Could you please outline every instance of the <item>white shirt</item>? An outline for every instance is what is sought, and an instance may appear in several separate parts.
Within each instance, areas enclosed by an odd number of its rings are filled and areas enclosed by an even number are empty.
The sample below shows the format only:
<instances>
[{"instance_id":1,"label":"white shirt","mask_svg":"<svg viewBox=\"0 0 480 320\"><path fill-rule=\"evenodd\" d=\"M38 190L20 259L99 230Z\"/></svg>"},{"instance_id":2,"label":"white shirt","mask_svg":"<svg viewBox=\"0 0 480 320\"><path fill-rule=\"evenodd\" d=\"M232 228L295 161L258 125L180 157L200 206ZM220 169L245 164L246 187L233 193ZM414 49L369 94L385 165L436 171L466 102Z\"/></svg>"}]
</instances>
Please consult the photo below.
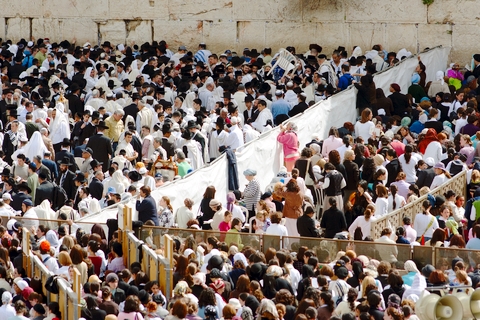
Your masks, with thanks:
<instances>
[{"instance_id":1,"label":"white shirt","mask_svg":"<svg viewBox=\"0 0 480 320\"><path fill-rule=\"evenodd\" d=\"M257 119L252 124L253 128L262 133L266 130L267 127L265 127L267 120L271 120L273 124L273 116L271 112L268 108L263 109L258 115Z\"/></svg>"},{"instance_id":2,"label":"white shirt","mask_svg":"<svg viewBox=\"0 0 480 320\"><path fill-rule=\"evenodd\" d=\"M393 196L390 194L388 198L388 207L387 209L388 213L389 213L402 207L406 204L406 202L405 198L397 193L395 196L395 202L396 206L394 210L393 207Z\"/></svg>"},{"instance_id":3,"label":"white shirt","mask_svg":"<svg viewBox=\"0 0 480 320\"><path fill-rule=\"evenodd\" d=\"M339 152L341 164L342 162L343 164L344 156L345 151L350 150L352 150L352 147L350 146L347 147L346 145L342 145L342 146L336 149Z\"/></svg>"},{"instance_id":4,"label":"white shirt","mask_svg":"<svg viewBox=\"0 0 480 320\"><path fill-rule=\"evenodd\" d=\"M423 160L424 160L429 157L433 158L435 164L440 162L443 158L441 142L433 141L428 144L424 154L423 156Z\"/></svg>"},{"instance_id":5,"label":"white shirt","mask_svg":"<svg viewBox=\"0 0 480 320\"><path fill-rule=\"evenodd\" d=\"M2 305L0 308L0 318L3 319L10 319L10 318L15 316L16 315L15 308L10 304L6 305Z\"/></svg>"},{"instance_id":6,"label":"white shirt","mask_svg":"<svg viewBox=\"0 0 480 320\"><path fill-rule=\"evenodd\" d=\"M418 158L412 153L409 163L406 162L404 153L398 157L398 159L402 167L402 169L406 175L406 181L410 183L415 183L417 179L415 166L416 166L418 162Z\"/></svg>"},{"instance_id":7,"label":"white shirt","mask_svg":"<svg viewBox=\"0 0 480 320\"><path fill-rule=\"evenodd\" d=\"M375 126L375 125L372 121L368 121L364 123L362 123L359 121L357 121L354 127L355 129L355 133L356 137L361 137L363 138L365 143L367 143L369 138L371 137L373 132L374 132Z\"/></svg>"},{"instance_id":8,"label":"white shirt","mask_svg":"<svg viewBox=\"0 0 480 320\"><path fill-rule=\"evenodd\" d=\"M174 220L177 224L179 228L186 229L188 221L189 221L196 218L193 212L185 206L181 206L183 207L178 208L175 214Z\"/></svg>"},{"instance_id":9,"label":"white shirt","mask_svg":"<svg viewBox=\"0 0 480 320\"><path fill-rule=\"evenodd\" d=\"M371 222L377 220L372 216L367 222L364 216L358 216L351 225L348 230L351 236L353 237L356 229L357 227L361 227L362 233L363 238L371 236Z\"/></svg>"},{"instance_id":10,"label":"white shirt","mask_svg":"<svg viewBox=\"0 0 480 320\"><path fill-rule=\"evenodd\" d=\"M432 190L437 187L441 185L447 181L449 180L445 175L443 172L442 174L438 175L436 175L430 187L430 190Z\"/></svg>"},{"instance_id":11,"label":"white shirt","mask_svg":"<svg viewBox=\"0 0 480 320\"><path fill-rule=\"evenodd\" d=\"M375 213L377 217L381 217L389 213L388 208L388 202L387 198L383 198L379 197L376 199L375 206L376 208Z\"/></svg>"},{"instance_id":12,"label":"white shirt","mask_svg":"<svg viewBox=\"0 0 480 320\"><path fill-rule=\"evenodd\" d=\"M431 238L435 229L439 227L437 219L432 215L430 214L426 215L422 213L418 213L415 217L414 222L414 229L415 229L417 233L417 237L421 237L423 234L425 238L426 237ZM429 226L429 225L432 220L433 217L433 223ZM429 227L427 228L428 225Z\"/></svg>"},{"instance_id":13,"label":"white shirt","mask_svg":"<svg viewBox=\"0 0 480 320\"><path fill-rule=\"evenodd\" d=\"M226 146L229 146L232 150L236 150L243 146L244 144L243 133L240 128L236 125L232 125L229 132L228 137L226 140Z\"/></svg>"},{"instance_id":14,"label":"white shirt","mask_svg":"<svg viewBox=\"0 0 480 320\"><path fill-rule=\"evenodd\" d=\"M286 227L282 225L278 224L272 224L266 229L265 234L270 235L284 236L288 237L288 232ZM287 247L288 247L288 239L285 238L283 242L284 246Z\"/></svg>"},{"instance_id":15,"label":"white shirt","mask_svg":"<svg viewBox=\"0 0 480 320\"><path fill-rule=\"evenodd\" d=\"M212 132L210 136L209 143L209 150L210 158L215 159L220 156L219 147L225 145L227 140L229 136L229 133L223 130L219 134L216 130L212 131Z\"/></svg>"}]
</instances>

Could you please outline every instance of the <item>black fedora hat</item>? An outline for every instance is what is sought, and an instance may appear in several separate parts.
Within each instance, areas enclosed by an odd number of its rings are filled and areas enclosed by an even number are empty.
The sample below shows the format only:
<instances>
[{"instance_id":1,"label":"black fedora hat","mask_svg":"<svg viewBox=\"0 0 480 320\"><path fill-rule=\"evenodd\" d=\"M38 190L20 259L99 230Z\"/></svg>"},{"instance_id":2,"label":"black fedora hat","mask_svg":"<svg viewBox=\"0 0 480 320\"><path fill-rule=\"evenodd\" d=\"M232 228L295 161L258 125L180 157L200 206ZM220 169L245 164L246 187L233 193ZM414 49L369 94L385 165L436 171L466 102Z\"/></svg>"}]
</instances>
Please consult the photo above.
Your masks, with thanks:
<instances>
[{"instance_id":1,"label":"black fedora hat","mask_svg":"<svg viewBox=\"0 0 480 320\"><path fill-rule=\"evenodd\" d=\"M109 129L109 128L105 123L105 121L99 121L99 125L98 123L97 128Z\"/></svg>"},{"instance_id":2,"label":"black fedora hat","mask_svg":"<svg viewBox=\"0 0 480 320\"><path fill-rule=\"evenodd\" d=\"M17 189L22 190L28 191L27 192L27 193L31 193L32 191L30 187L28 186L27 182L23 181L17 185Z\"/></svg>"},{"instance_id":3,"label":"black fedora hat","mask_svg":"<svg viewBox=\"0 0 480 320\"><path fill-rule=\"evenodd\" d=\"M90 162L90 165L92 169L93 169L98 166L103 164L103 162L99 162L98 160L94 159Z\"/></svg>"},{"instance_id":4,"label":"black fedora hat","mask_svg":"<svg viewBox=\"0 0 480 320\"><path fill-rule=\"evenodd\" d=\"M187 124L187 128L186 126L187 129L196 128L197 126L197 124L195 120L189 120Z\"/></svg>"},{"instance_id":5,"label":"black fedora hat","mask_svg":"<svg viewBox=\"0 0 480 320\"><path fill-rule=\"evenodd\" d=\"M62 146L70 146L71 144L71 143L70 139L66 138L64 138L61 143Z\"/></svg>"},{"instance_id":6,"label":"black fedora hat","mask_svg":"<svg viewBox=\"0 0 480 320\"><path fill-rule=\"evenodd\" d=\"M9 176L11 176L11 172L9 168L4 168L1 174L1 176L11 177Z\"/></svg>"},{"instance_id":7,"label":"black fedora hat","mask_svg":"<svg viewBox=\"0 0 480 320\"><path fill-rule=\"evenodd\" d=\"M70 158L68 156L64 156L66 157L62 157L64 158L56 162L60 165L65 165L69 166L73 164L70 162Z\"/></svg>"},{"instance_id":8,"label":"black fedora hat","mask_svg":"<svg viewBox=\"0 0 480 320\"><path fill-rule=\"evenodd\" d=\"M242 66L245 61L246 60L240 57L236 56L234 57L232 57L231 61L231 65L236 68L237 67Z\"/></svg>"},{"instance_id":9,"label":"black fedora hat","mask_svg":"<svg viewBox=\"0 0 480 320\"><path fill-rule=\"evenodd\" d=\"M128 178L134 182L140 181L142 178L142 177L138 171L134 170L128 173Z\"/></svg>"},{"instance_id":10,"label":"black fedora hat","mask_svg":"<svg viewBox=\"0 0 480 320\"><path fill-rule=\"evenodd\" d=\"M74 181L78 181L82 183L86 182L87 181L85 177L84 173L77 173L77 176L72 180Z\"/></svg>"}]
</instances>

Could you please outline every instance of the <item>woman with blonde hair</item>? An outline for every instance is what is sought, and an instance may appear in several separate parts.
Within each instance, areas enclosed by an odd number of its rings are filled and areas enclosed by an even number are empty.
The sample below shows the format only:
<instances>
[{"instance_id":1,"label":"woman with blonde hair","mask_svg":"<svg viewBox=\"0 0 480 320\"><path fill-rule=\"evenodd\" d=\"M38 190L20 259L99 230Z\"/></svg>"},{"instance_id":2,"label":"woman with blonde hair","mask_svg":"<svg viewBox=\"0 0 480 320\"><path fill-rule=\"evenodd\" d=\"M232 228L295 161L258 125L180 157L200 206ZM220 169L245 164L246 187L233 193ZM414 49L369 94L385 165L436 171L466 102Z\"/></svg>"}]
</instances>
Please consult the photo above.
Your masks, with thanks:
<instances>
[{"instance_id":1,"label":"woman with blonde hair","mask_svg":"<svg viewBox=\"0 0 480 320\"><path fill-rule=\"evenodd\" d=\"M173 210L173 208L170 203L170 198L167 196L163 196L160 200L159 204L162 209L161 208L162 211L158 214L159 218L159 226L162 227L172 227L174 223Z\"/></svg>"},{"instance_id":2,"label":"woman with blonde hair","mask_svg":"<svg viewBox=\"0 0 480 320\"><path fill-rule=\"evenodd\" d=\"M288 172L291 172L294 166L296 161L300 156L298 152L298 146L299 146L297 134L297 128L295 124L290 122L285 126L282 125L284 124L280 124L280 133L277 137L277 141L282 144L283 148L284 158L284 162Z\"/></svg>"}]
</instances>

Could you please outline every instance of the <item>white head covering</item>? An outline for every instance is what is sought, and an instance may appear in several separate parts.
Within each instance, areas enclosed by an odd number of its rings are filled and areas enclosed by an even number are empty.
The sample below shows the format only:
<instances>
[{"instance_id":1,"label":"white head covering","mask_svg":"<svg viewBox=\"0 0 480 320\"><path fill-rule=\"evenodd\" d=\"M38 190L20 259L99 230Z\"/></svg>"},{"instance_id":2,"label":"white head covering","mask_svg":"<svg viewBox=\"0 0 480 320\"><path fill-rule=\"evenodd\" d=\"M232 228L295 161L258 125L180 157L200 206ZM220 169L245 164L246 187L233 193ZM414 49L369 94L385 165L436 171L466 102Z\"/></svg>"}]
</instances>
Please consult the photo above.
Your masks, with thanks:
<instances>
[{"instance_id":1,"label":"white head covering","mask_svg":"<svg viewBox=\"0 0 480 320\"><path fill-rule=\"evenodd\" d=\"M442 86L444 83L444 72L440 70L441 71L437 71L436 74L436 79L437 81L441 81Z\"/></svg>"},{"instance_id":2,"label":"white head covering","mask_svg":"<svg viewBox=\"0 0 480 320\"><path fill-rule=\"evenodd\" d=\"M128 179L124 176L120 170L118 170L113 173L112 178L108 183L108 187L113 187L119 193L123 193L128 187L129 186Z\"/></svg>"},{"instance_id":3,"label":"white head covering","mask_svg":"<svg viewBox=\"0 0 480 320\"><path fill-rule=\"evenodd\" d=\"M363 53L361 48L358 46L353 50L352 55L353 57L357 58L357 57L362 55L362 53Z\"/></svg>"},{"instance_id":4,"label":"white head covering","mask_svg":"<svg viewBox=\"0 0 480 320\"><path fill-rule=\"evenodd\" d=\"M84 75L84 79L86 80L86 85L85 90L88 92L90 92L95 86L97 82L97 79L91 77L91 72L93 69L93 67L88 67Z\"/></svg>"},{"instance_id":5,"label":"white head covering","mask_svg":"<svg viewBox=\"0 0 480 320\"><path fill-rule=\"evenodd\" d=\"M417 301L422 294L428 294L430 293L424 291L427 286L426 280L425 278L421 273L417 273L414 277L411 287L405 290L403 295L402 300L408 298Z\"/></svg>"},{"instance_id":6,"label":"white head covering","mask_svg":"<svg viewBox=\"0 0 480 320\"><path fill-rule=\"evenodd\" d=\"M59 246L58 237L54 230L49 230L46 234L46 239L50 244L51 246L55 247L55 248Z\"/></svg>"},{"instance_id":7,"label":"white head covering","mask_svg":"<svg viewBox=\"0 0 480 320\"><path fill-rule=\"evenodd\" d=\"M234 262L238 260L241 260L244 264L246 267L248 264L247 260L244 254L242 253L236 253L233 258Z\"/></svg>"},{"instance_id":8,"label":"white head covering","mask_svg":"<svg viewBox=\"0 0 480 320\"><path fill-rule=\"evenodd\" d=\"M19 154L23 154L32 161L33 161L34 157L38 155L42 157L43 159L44 153L48 150L45 145L39 131L35 131L37 132L34 132L29 141L24 147L16 151L12 154L12 160L16 160L17 155Z\"/></svg>"},{"instance_id":9,"label":"white head covering","mask_svg":"<svg viewBox=\"0 0 480 320\"><path fill-rule=\"evenodd\" d=\"M62 142L64 138L69 138L70 130L69 124L68 117L64 112L64 106L62 103L58 103L55 108L57 112L55 117L49 127L50 135L53 144L56 144Z\"/></svg>"},{"instance_id":10,"label":"white head covering","mask_svg":"<svg viewBox=\"0 0 480 320\"><path fill-rule=\"evenodd\" d=\"M414 272L419 273L419 271L416 266L414 262L412 260L408 260L404 263L404 267L406 271L410 272Z\"/></svg>"},{"instance_id":11,"label":"white head covering","mask_svg":"<svg viewBox=\"0 0 480 320\"><path fill-rule=\"evenodd\" d=\"M187 111L188 110L192 110L194 109L193 104L193 102L196 96L195 92L191 92L187 94L184 101L183 102L181 109L183 109L186 113Z\"/></svg>"},{"instance_id":12,"label":"white head covering","mask_svg":"<svg viewBox=\"0 0 480 320\"><path fill-rule=\"evenodd\" d=\"M2 302L3 304L7 304L11 302L12 300L12 296L10 292L6 291L4 293L3 291L2 298Z\"/></svg>"},{"instance_id":13,"label":"white head covering","mask_svg":"<svg viewBox=\"0 0 480 320\"><path fill-rule=\"evenodd\" d=\"M396 56L397 59L400 60L401 60L403 56L404 58L404 56L408 58L409 57L413 54L412 53L408 51L404 48L400 49L402 50L399 50Z\"/></svg>"}]
</instances>

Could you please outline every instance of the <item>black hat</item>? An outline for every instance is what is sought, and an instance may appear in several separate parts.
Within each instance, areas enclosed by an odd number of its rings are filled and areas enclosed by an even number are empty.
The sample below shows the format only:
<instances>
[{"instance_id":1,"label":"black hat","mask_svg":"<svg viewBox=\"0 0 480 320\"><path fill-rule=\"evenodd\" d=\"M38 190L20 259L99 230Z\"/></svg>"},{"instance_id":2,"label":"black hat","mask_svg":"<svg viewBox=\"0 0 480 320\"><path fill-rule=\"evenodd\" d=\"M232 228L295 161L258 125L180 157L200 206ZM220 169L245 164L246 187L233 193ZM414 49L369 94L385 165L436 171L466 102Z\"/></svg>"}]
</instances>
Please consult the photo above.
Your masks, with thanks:
<instances>
[{"instance_id":1,"label":"black hat","mask_svg":"<svg viewBox=\"0 0 480 320\"><path fill-rule=\"evenodd\" d=\"M253 96L252 96L249 94L248 94L245 96L245 100L243 101L248 102L253 102L254 100Z\"/></svg>"},{"instance_id":2,"label":"black hat","mask_svg":"<svg viewBox=\"0 0 480 320\"><path fill-rule=\"evenodd\" d=\"M256 51L258 50L254 48L250 50L250 54L249 56L253 58L257 58L259 55L258 51Z\"/></svg>"},{"instance_id":3,"label":"black hat","mask_svg":"<svg viewBox=\"0 0 480 320\"><path fill-rule=\"evenodd\" d=\"M197 126L197 124L195 120L189 120L187 124L187 128L186 126L187 129L196 128Z\"/></svg>"},{"instance_id":4,"label":"black hat","mask_svg":"<svg viewBox=\"0 0 480 320\"><path fill-rule=\"evenodd\" d=\"M142 178L142 177L138 171L134 170L128 173L128 178L134 182L140 181Z\"/></svg>"},{"instance_id":5,"label":"black hat","mask_svg":"<svg viewBox=\"0 0 480 320\"><path fill-rule=\"evenodd\" d=\"M216 124L220 126L225 125L225 119L219 116L216 120L215 123Z\"/></svg>"},{"instance_id":6,"label":"black hat","mask_svg":"<svg viewBox=\"0 0 480 320\"><path fill-rule=\"evenodd\" d=\"M80 90L80 88L78 84L76 83L72 83L71 86L68 87L68 89L70 92L74 92L78 90Z\"/></svg>"},{"instance_id":7,"label":"black hat","mask_svg":"<svg viewBox=\"0 0 480 320\"><path fill-rule=\"evenodd\" d=\"M33 70L31 74L34 76L39 75L39 70L40 69L37 68L33 69Z\"/></svg>"},{"instance_id":8,"label":"black hat","mask_svg":"<svg viewBox=\"0 0 480 320\"><path fill-rule=\"evenodd\" d=\"M242 66L245 61L246 60L242 58L237 56L233 56L235 57L232 57L230 64L231 62L231 64L234 68L237 67Z\"/></svg>"},{"instance_id":9,"label":"black hat","mask_svg":"<svg viewBox=\"0 0 480 320\"><path fill-rule=\"evenodd\" d=\"M66 138L64 138L61 143L62 146L70 146L71 144L70 139Z\"/></svg>"},{"instance_id":10,"label":"black hat","mask_svg":"<svg viewBox=\"0 0 480 320\"><path fill-rule=\"evenodd\" d=\"M92 116L91 114L92 120L97 119L101 118L100 117L100 113L97 111L93 111Z\"/></svg>"},{"instance_id":11,"label":"black hat","mask_svg":"<svg viewBox=\"0 0 480 320\"><path fill-rule=\"evenodd\" d=\"M259 93L266 93L270 91L271 89L271 88L269 84L264 82L265 83L262 83L259 89Z\"/></svg>"},{"instance_id":12,"label":"black hat","mask_svg":"<svg viewBox=\"0 0 480 320\"><path fill-rule=\"evenodd\" d=\"M112 48L110 41L104 41L104 43L100 46L103 47L107 47Z\"/></svg>"},{"instance_id":13,"label":"black hat","mask_svg":"<svg viewBox=\"0 0 480 320\"><path fill-rule=\"evenodd\" d=\"M128 79L124 79L122 83L122 87L126 87L133 83L133 82Z\"/></svg>"},{"instance_id":14,"label":"black hat","mask_svg":"<svg viewBox=\"0 0 480 320\"><path fill-rule=\"evenodd\" d=\"M480 62L480 54L474 54L473 57L475 61Z\"/></svg>"},{"instance_id":15,"label":"black hat","mask_svg":"<svg viewBox=\"0 0 480 320\"><path fill-rule=\"evenodd\" d=\"M99 162L98 160L94 159L90 162L90 165L92 169L93 169L98 166L103 164L103 162Z\"/></svg>"},{"instance_id":16,"label":"black hat","mask_svg":"<svg viewBox=\"0 0 480 320\"><path fill-rule=\"evenodd\" d=\"M223 96L223 98L231 99L232 97L231 93L227 91L224 91Z\"/></svg>"},{"instance_id":17,"label":"black hat","mask_svg":"<svg viewBox=\"0 0 480 320\"><path fill-rule=\"evenodd\" d=\"M64 156L66 157L63 157L63 159L56 162L60 165L65 165L69 166L73 164L71 163L70 162L70 158L68 156Z\"/></svg>"},{"instance_id":18,"label":"black hat","mask_svg":"<svg viewBox=\"0 0 480 320\"><path fill-rule=\"evenodd\" d=\"M60 226L58 229L58 234L61 236L65 236L66 234L65 226Z\"/></svg>"},{"instance_id":19,"label":"black hat","mask_svg":"<svg viewBox=\"0 0 480 320\"><path fill-rule=\"evenodd\" d=\"M105 123L105 121L100 121L98 125L97 126L98 128L109 129L109 128Z\"/></svg>"},{"instance_id":20,"label":"black hat","mask_svg":"<svg viewBox=\"0 0 480 320\"><path fill-rule=\"evenodd\" d=\"M40 314L43 315L46 313L45 309L41 303L36 303L38 304L35 304L33 308L34 310L35 311Z\"/></svg>"},{"instance_id":21,"label":"black hat","mask_svg":"<svg viewBox=\"0 0 480 320\"><path fill-rule=\"evenodd\" d=\"M87 181L85 177L84 173L80 173L82 172L76 174L78 175L72 180L74 181L78 181L82 183L86 182Z\"/></svg>"},{"instance_id":22,"label":"black hat","mask_svg":"<svg viewBox=\"0 0 480 320\"><path fill-rule=\"evenodd\" d=\"M11 176L11 172L10 169L6 168L4 168L1 174L2 178L4 176L9 177Z\"/></svg>"},{"instance_id":23,"label":"black hat","mask_svg":"<svg viewBox=\"0 0 480 320\"><path fill-rule=\"evenodd\" d=\"M14 117L18 116L18 112L17 109L13 109L9 111L9 116L14 116Z\"/></svg>"},{"instance_id":24,"label":"black hat","mask_svg":"<svg viewBox=\"0 0 480 320\"><path fill-rule=\"evenodd\" d=\"M26 193L31 193L32 191L30 187L28 186L27 182L24 181L22 182L17 185L17 189L22 190L24 190L28 192Z\"/></svg>"}]
</instances>

